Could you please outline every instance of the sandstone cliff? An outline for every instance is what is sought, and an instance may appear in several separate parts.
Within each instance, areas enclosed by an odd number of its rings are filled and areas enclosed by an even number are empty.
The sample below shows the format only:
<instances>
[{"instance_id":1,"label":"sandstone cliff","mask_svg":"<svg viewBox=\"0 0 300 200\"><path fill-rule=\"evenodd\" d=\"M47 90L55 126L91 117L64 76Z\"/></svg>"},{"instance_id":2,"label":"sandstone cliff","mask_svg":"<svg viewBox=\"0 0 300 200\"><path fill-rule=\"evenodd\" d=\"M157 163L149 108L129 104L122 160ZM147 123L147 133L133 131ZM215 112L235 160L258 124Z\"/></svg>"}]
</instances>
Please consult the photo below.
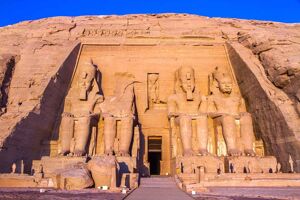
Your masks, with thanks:
<instances>
[{"instance_id":1,"label":"sandstone cliff","mask_svg":"<svg viewBox=\"0 0 300 200\"><path fill-rule=\"evenodd\" d=\"M42 142L50 138L71 78L80 44L85 41L114 43L118 44L123 43L128 39L149 39L156 43L168 40L177 40L198 38L203 46L211 42L227 43L229 54L243 95L246 100L248 109L252 114L255 122L256 136L263 139L266 147L267 153L275 155L281 162L284 169L288 171L287 160L290 153L295 163L300 165L300 47L300 24L289 24L259 21L231 19L210 18L193 15L177 14L161 14L156 15L99 16L69 17L59 17L23 22L10 26L0 28L0 85L1 89L0 98L0 171L8 171L11 163L21 159L25 160L25 166L30 166L32 159L39 159Z\"/></svg>"}]
</instances>

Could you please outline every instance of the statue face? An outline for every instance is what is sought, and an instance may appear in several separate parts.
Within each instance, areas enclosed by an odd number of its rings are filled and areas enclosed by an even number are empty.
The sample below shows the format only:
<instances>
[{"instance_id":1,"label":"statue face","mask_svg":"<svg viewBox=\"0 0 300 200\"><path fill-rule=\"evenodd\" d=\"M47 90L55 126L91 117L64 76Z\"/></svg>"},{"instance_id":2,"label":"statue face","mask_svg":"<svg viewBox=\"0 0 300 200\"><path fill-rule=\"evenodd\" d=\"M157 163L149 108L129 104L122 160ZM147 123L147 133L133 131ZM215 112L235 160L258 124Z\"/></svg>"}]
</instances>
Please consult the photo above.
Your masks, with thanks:
<instances>
[{"instance_id":1,"label":"statue face","mask_svg":"<svg viewBox=\"0 0 300 200\"><path fill-rule=\"evenodd\" d=\"M219 90L223 93L230 94L232 91L232 81L229 77L225 77L220 81L219 82Z\"/></svg>"},{"instance_id":2,"label":"statue face","mask_svg":"<svg viewBox=\"0 0 300 200\"><path fill-rule=\"evenodd\" d=\"M179 74L180 78L181 84L182 89L186 92L192 92L194 90L195 86L195 82L193 69L191 68L185 67L187 68L182 68L180 71L180 76Z\"/></svg>"},{"instance_id":3,"label":"statue face","mask_svg":"<svg viewBox=\"0 0 300 200\"><path fill-rule=\"evenodd\" d=\"M82 100L87 100L87 96L90 91L92 87L92 83L95 76L95 74L96 70L91 65L91 69L89 69L82 71L79 78L79 82L80 96L79 98Z\"/></svg>"}]
</instances>

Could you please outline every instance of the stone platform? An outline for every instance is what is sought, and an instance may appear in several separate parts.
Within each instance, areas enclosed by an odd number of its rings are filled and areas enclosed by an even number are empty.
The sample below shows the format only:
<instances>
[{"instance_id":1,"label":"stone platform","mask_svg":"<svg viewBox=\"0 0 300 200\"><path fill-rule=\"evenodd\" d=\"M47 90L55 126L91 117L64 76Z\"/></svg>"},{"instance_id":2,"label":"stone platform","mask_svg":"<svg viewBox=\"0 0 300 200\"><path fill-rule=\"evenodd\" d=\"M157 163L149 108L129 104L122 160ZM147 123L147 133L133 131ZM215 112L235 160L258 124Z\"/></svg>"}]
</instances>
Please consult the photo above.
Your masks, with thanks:
<instances>
[{"instance_id":1,"label":"stone platform","mask_svg":"<svg viewBox=\"0 0 300 200\"><path fill-rule=\"evenodd\" d=\"M42 164L43 168L44 176L46 177L50 177L56 174L54 172L65 169L73 165L79 164L82 163L86 163L87 159L86 157L76 157L60 156L58 157L42 157L41 161L37 161L35 164L36 166L38 162L39 163Z\"/></svg>"},{"instance_id":2,"label":"stone platform","mask_svg":"<svg viewBox=\"0 0 300 200\"><path fill-rule=\"evenodd\" d=\"M220 168L223 173L224 171L224 163L223 159L215 156L208 155L206 156L201 156L181 157L177 157L176 160L176 172L187 173L196 173L198 167L203 166L205 167L205 172L208 173L217 173L218 169Z\"/></svg>"},{"instance_id":3,"label":"stone platform","mask_svg":"<svg viewBox=\"0 0 300 200\"><path fill-rule=\"evenodd\" d=\"M258 157L244 156L241 156L237 157L225 157L224 162L225 160L225 171L226 173L230 172L230 165L234 166L233 167L233 172L238 173L244 173L244 170L248 170L252 173L269 173L269 171L276 172L277 161L275 157L274 156Z\"/></svg>"},{"instance_id":4,"label":"stone platform","mask_svg":"<svg viewBox=\"0 0 300 200\"><path fill-rule=\"evenodd\" d=\"M33 176L31 176L24 174L1 174L0 177L0 187L38 187L38 184L35 180Z\"/></svg>"},{"instance_id":5,"label":"stone platform","mask_svg":"<svg viewBox=\"0 0 300 200\"><path fill-rule=\"evenodd\" d=\"M226 173L218 175L213 173L206 173L202 182L197 183L198 177L197 179L197 174L181 174L176 177L178 181L178 186L184 190L189 192L194 191L200 191L202 192L204 188L211 187L300 187L300 174L298 173L252 173L248 174L242 173L244 174L238 173Z\"/></svg>"}]
</instances>

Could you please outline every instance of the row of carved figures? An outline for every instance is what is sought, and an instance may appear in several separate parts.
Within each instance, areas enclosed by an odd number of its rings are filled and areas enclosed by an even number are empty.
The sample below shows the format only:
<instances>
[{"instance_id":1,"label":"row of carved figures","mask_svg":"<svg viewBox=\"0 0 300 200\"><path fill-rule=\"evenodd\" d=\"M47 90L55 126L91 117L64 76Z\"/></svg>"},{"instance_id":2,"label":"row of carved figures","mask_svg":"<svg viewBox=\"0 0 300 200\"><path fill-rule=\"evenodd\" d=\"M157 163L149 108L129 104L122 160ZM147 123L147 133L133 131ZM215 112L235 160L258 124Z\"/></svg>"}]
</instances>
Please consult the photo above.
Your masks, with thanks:
<instances>
[{"instance_id":1,"label":"row of carved figures","mask_svg":"<svg viewBox=\"0 0 300 200\"><path fill-rule=\"evenodd\" d=\"M203 155L207 154L208 127L207 123L208 117L212 117L215 121L221 125L223 134L229 155L239 155L243 154L254 156L253 146L254 136L251 115L243 110L244 106L244 102L242 98L232 92L233 84L232 80L228 74L220 72L217 68L212 75L210 81L218 90L212 90L210 95L206 97L196 90L195 83L195 73L193 67L180 67L175 73L175 79L174 92L168 99L168 112L171 134L175 134L178 126L183 149L184 156L194 155L192 148L192 121L195 120L197 125L197 135L199 147L199 154ZM96 65L91 62L87 62L82 65L77 79L77 84L67 97L65 101L65 106L68 107L62 115L60 127L60 137L61 147L60 154L65 155L72 154L78 156L86 155L86 148L91 130L91 125L93 120L99 120L100 113L104 120L104 144L105 154L110 155L114 153L120 156L128 156L133 133L132 132L135 117L134 94L134 89L135 77L131 74L126 72L122 73L116 73L116 84L113 95L104 98L100 93L100 73ZM119 121L121 134L120 132L119 148L118 152L114 152L114 142L117 130L117 121ZM236 120L239 120L241 129L240 138L237 134ZM243 152L238 148L240 141L243 145ZM155 86L152 93L157 97L157 90ZM76 131L73 130L76 122ZM154 100L152 96L150 100Z\"/></svg>"},{"instance_id":2,"label":"row of carved figures","mask_svg":"<svg viewBox=\"0 0 300 200\"><path fill-rule=\"evenodd\" d=\"M184 156L190 156L195 154L204 155L208 154L207 150L208 140L208 119L209 117L213 119L215 123L221 125L223 135L227 148L227 154L231 156L238 156L243 154L249 156L254 156L255 154L253 144L255 139L254 135L251 115L245 111L244 101L240 95L233 93L233 82L231 77L226 73L221 73L217 67L210 77L211 93L209 96L205 96L195 89L195 73L193 68L189 67L180 67L175 74L175 93L168 98L168 114L171 126L171 134L176 135L176 128L179 127L180 138L181 138ZM198 152L193 152L192 147L192 123L193 119L196 123L196 131L198 146ZM239 121L240 129L240 134L238 134L237 125L236 121Z\"/></svg>"},{"instance_id":3,"label":"row of carved figures","mask_svg":"<svg viewBox=\"0 0 300 200\"><path fill-rule=\"evenodd\" d=\"M119 150L115 153L121 156L129 156L129 149L133 134L132 130L135 116L133 103L134 99L134 94L133 85L135 81L133 75L127 72L114 74L117 81L113 96L102 97L100 85L100 73L96 65L91 62L86 62L81 66L77 80L77 85L72 89L71 87L70 91L65 100L65 112L62 114L59 132L60 132L60 148L59 153L62 155L70 155L81 156L87 153L86 149L88 140L95 145L95 140L97 139L91 137L91 127L94 121L98 122L100 114L104 119L104 133L105 155L112 155L114 152L114 142L117 131L117 121L119 121L121 134L120 135Z\"/></svg>"}]
</instances>

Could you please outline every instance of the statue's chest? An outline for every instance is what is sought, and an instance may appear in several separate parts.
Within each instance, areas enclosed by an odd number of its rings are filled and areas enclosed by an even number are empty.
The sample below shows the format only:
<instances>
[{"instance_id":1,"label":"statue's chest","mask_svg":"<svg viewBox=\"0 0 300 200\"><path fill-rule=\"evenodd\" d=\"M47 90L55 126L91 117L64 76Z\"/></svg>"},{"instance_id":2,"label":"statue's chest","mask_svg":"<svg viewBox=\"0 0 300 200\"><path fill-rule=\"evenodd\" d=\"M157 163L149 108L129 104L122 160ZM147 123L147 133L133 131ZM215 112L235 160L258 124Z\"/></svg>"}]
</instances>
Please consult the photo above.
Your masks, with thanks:
<instances>
[{"instance_id":1,"label":"statue's chest","mask_svg":"<svg viewBox=\"0 0 300 200\"><path fill-rule=\"evenodd\" d=\"M186 100L186 98L180 97L177 102L177 103L179 110L185 110L183 109L192 110L198 110L199 105L200 103L200 99L197 97L193 97L195 98L191 101Z\"/></svg>"},{"instance_id":2,"label":"statue's chest","mask_svg":"<svg viewBox=\"0 0 300 200\"><path fill-rule=\"evenodd\" d=\"M239 107L240 99L237 97L218 97L220 98L215 98L215 100L214 100L217 107L217 108L228 109L235 109Z\"/></svg>"}]
</instances>

